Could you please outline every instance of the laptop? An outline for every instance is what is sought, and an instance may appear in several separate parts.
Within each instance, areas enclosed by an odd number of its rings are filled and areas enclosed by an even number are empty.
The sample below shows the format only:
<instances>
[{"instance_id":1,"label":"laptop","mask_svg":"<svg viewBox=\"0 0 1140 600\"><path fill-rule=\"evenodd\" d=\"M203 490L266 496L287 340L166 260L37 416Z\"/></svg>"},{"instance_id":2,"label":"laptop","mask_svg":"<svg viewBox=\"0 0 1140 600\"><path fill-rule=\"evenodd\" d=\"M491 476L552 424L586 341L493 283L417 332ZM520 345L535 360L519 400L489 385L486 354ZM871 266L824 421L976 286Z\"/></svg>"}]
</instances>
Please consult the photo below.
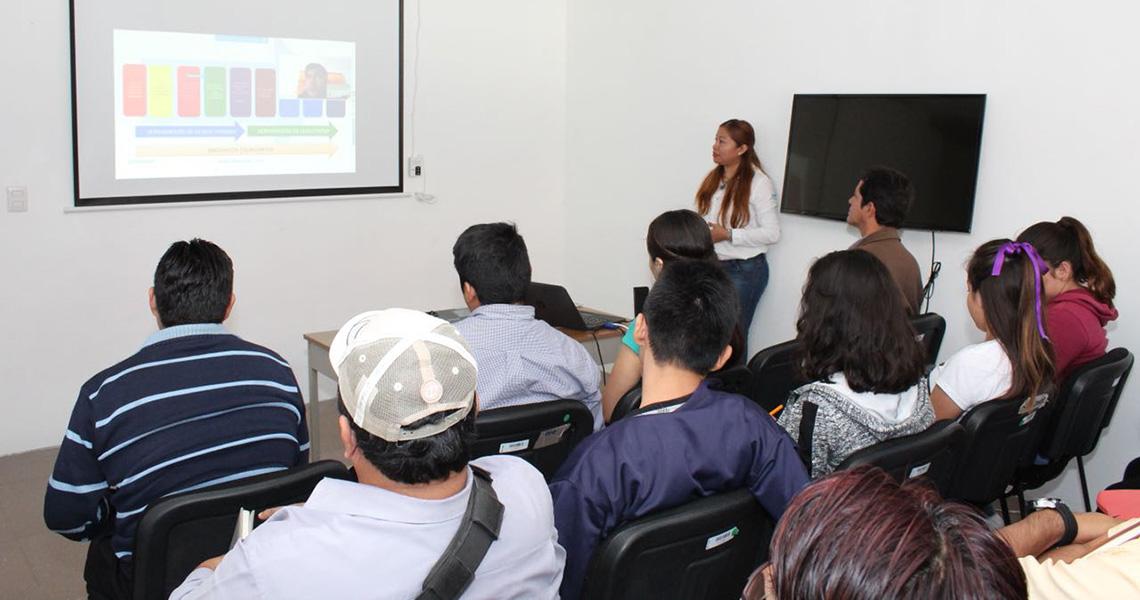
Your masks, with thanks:
<instances>
[{"instance_id":1,"label":"laptop","mask_svg":"<svg viewBox=\"0 0 1140 600\"><path fill-rule=\"evenodd\" d=\"M625 317L583 309L575 305L566 289L558 285L533 282L528 287L524 303L535 307L535 316L553 326L577 330L590 331L599 329L610 323L627 324L629 319Z\"/></svg>"},{"instance_id":2,"label":"laptop","mask_svg":"<svg viewBox=\"0 0 1140 600\"><path fill-rule=\"evenodd\" d=\"M465 318L470 315L470 310L466 308L452 308L454 309L433 310L426 313L449 322L453 324Z\"/></svg>"}]
</instances>

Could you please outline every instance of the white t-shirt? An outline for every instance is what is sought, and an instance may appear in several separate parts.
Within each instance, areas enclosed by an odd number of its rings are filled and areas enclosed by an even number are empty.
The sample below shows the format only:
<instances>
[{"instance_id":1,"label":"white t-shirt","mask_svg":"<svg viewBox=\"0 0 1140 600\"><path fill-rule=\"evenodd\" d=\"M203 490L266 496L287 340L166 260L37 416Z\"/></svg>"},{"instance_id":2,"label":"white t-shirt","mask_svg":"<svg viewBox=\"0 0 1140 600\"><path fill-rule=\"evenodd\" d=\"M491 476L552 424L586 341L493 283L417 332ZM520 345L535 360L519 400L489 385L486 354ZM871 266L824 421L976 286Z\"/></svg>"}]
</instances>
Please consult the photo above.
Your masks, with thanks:
<instances>
[{"instance_id":1,"label":"white t-shirt","mask_svg":"<svg viewBox=\"0 0 1140 600\"><path fill-rule=\"evenodd\" d=\"M929 378L931 391L937 386L964 412L981 403L1004 395L1012 386L1012 372L1010 360L999 342L994 339L965 347L934 369Z\"/></svg>"},{"instance_id":2,"label":"white t-shirt","mask_svg":"<svg viewBox=\"0 0 1140 600\"><path fill-rule=\"evenodd\" d=\"M741 228L733 228L731 240L715 243L714 248L720 260L752 258L767 251L768 247L779 240L780 234L778 215L778 201L774 185L768 176L762 171L754 168L749 199L750 220ZM712 194L709 213L703 217L710 223L717 222L726 188L723 184Z\"/></svg>"}]
</instances>

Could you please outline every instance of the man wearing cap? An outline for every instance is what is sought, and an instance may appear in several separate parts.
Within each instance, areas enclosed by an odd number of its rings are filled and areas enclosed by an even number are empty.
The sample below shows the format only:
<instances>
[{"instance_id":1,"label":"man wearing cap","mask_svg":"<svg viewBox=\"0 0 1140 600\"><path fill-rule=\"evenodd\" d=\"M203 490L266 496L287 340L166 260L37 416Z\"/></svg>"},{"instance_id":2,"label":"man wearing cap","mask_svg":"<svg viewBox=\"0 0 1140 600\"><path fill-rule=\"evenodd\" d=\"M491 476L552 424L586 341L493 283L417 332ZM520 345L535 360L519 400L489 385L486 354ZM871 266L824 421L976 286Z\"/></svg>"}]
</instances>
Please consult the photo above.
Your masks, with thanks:
<instances>
[{"instance_id":1,"label":"man wearing cap","mask_svg":"<svg viewBox=\"0 0 1140 600\"><path fill-rule=\"evenodd\" d=\"M390 309L359 314L342 327L331 344L330 359L338 376L341 399L339 425L346 456L356 471L358 483L327 479L319 483L304 506L283 507L225 555L202 563L170 597L174 599L212 597L253 598L414 598L440 581L428 573L466 550L451 552L449 546L479 506L499 505L498 533L484 538L489 543L463 593L463 598L557 598L565 555L557 543L550 496L541 473L516 456L491 456L467 462L475 415L476 363L462 337L449 323L414 310Z\"/></svg>"},{"instance_id":2,"label":"man wearing cap","mask_svg":"<svg viewBox=\"0 0 1140 600\"><path fill-rule=\"evenodd\" d=\"M90 541L84 575L91 598L130 598L136 526L149 505L165 496L293 467L308 462L309 441L304 408L291 367L279 354L229 333L223 325L234 305L232 260L220 247L202 239L174 242L158 261L148 301L159 328L135 354L95 375L80 390L45 493L44 516L47 527L71 539Z\"/></svg>"},{"instance_id":3,"label":"man wearing cap","mask_svg":"<svg viewBox=\"0 0 1140 600\"><path fill-rule=\"evenodd\" d=\"M561 399L582 401L595 417L595 430L603 425L598 365L582 345L543 321L536 319L534 307L523 304L531 278L531 267L525 242L514 225L506 222L472 225L460 235L453 247L454 265L459 276L465 303L472 312L470 316L457 323L456 327L468 342L480 364L479 393L482 410Z\"/></svg>"},{"instance_id":4,"label":"man wearing cap","mask_svg":"<svg viewBox=\"0 0 1140 600\"><path fill-rule=\"evenodd\" d=\"M738 317L737 294L730 279L718 265L699 261L668 262L649 294L635 324L635 338L643 353L643 394L640 408L579 443L550 483L560 544L567 550L566 565L561 591L562 598L572 600L581 597L586 570L596 545L622 523L708 495L747 487L773 519L778 519L793 496L810 480L790 437L751 400L712 388L704 375L722 366L731 355L730 339Z\"/></svg>"}]
</instances>

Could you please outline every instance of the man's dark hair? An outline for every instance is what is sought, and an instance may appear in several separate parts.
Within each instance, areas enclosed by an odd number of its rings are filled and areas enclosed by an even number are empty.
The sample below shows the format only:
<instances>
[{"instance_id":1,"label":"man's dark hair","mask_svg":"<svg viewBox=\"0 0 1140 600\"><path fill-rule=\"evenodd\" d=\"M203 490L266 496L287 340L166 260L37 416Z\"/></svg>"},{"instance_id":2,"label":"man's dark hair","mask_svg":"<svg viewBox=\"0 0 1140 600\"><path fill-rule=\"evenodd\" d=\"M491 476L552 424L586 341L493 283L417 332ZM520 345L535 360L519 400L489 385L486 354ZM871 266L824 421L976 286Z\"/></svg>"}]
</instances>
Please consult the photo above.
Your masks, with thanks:
<instances>
[{"instance_id":1,"label":"man's dark hair","mask_svg":"<svg viewBox=\"0 0 1140 600\"><path fill-rule=\"evenodd\" d=\"M739 300L734 286L720 265L704 261L673 261L666 263L644 304L643 315L649 330L649 345L656 362L676 365L704 376L712 370L724 348L728 346L739 316Z\"/></svg>"},{"instance_id":2,"label":"man's dark hair","mask_svg":"<svg viewBox=\"0 0 1140 600\"><path fill-rule=\"evenodd\" d=\"M189 241L178 241L171 245L161 258L155 271L153 284L158 317L164 327L201 323L221 323L225 318L232 294L233 284L233 265L229 256L218 246L208 241L196 238Z\"/></svg>"},{"instance_id":3,"label":"man's dark hair","mask_svg":"<svg viewBox=\"0 0 1140 600\"><path fill-rule=\"evenodd\" d=\"M843 373L854 392L900 393L916 385L924 374L925 352L907 315L905 301L886 267L877 257L863 250L835 251L817 260L809 270L796 327L801 349L800 366L807 381L826 380L835 373Z\"/></svg>"},{"instance_id":4,"label":"man's dark hair","mask_svg":"<svg viewBox=\"0 0 1140 600\"><path fill-rule=\"evenodd\" d=\"M473 225L462 233L453 246L454 265L461 283L468 283L474 288L480 304L509 304L523 302L531 279L531 267L525 242L513 223L490 223Z\"/></svg>"},{"instance_id":5,"label":"man's dark hair","mask_svg":"<svg viewBox=\"0 0 1140 600\"><path fill-rule=\"evenodd\" d=\"M873 167L866 170L860 178L863 183L861 188L862 204L872 203L875 207L876 220L879 225L900 228L914 200L915 191L908 177L899 171L886 167Z\"/></svg>"},{"instance_id":6,"label":"man's dark hair","mask_svg":"<svg viewBox=\"0 0 1140 600\"><path fill-rule=\"evenodd\" d=\"M354 422L343 401L338 394L338 409L341 415L346 417L356 437L357 444L365 458L386 477L397 482L407 484L422 484L440 480L465 468L470 459L470 448L475 438L475 422L476 412L473 408L465 418L442 432L428 437L402 442L391 442L367 432ZM407 426L408 429L414 429L440 421L451 413L436 413Z\"/></svg>"}]
</instances>

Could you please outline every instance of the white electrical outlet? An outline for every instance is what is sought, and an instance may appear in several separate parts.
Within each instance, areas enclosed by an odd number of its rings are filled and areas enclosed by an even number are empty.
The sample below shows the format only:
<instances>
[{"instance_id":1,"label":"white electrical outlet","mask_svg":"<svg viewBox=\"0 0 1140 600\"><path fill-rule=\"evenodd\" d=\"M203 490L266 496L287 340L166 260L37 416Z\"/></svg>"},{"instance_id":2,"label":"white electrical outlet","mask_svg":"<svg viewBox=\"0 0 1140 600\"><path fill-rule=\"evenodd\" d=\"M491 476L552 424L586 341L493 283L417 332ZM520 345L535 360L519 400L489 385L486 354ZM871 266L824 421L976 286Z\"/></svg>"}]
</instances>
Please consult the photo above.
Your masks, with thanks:
<instances>
[{"instance_id":1,"label":"white electrical outlet","mask_svg":"<svg viewBox=\"0 0 1140 600\"><path fill-rule=\"evenodd\" d=\"M423 175L424 159L422 155L416 155L408 158L408 173L409 177L419 177Z\"/></svg>"},{"instance_id":2,"label":"white electrical outlet","mask_svg":"<svg viewBox=\"0 0 1140 600\"><path fill-rule=\"evenodd\" d=\"M7 208L8 212L27 212L28 208L28 199L27 188L22 186L7 187Z\"/></svg>"}]
</instances>

